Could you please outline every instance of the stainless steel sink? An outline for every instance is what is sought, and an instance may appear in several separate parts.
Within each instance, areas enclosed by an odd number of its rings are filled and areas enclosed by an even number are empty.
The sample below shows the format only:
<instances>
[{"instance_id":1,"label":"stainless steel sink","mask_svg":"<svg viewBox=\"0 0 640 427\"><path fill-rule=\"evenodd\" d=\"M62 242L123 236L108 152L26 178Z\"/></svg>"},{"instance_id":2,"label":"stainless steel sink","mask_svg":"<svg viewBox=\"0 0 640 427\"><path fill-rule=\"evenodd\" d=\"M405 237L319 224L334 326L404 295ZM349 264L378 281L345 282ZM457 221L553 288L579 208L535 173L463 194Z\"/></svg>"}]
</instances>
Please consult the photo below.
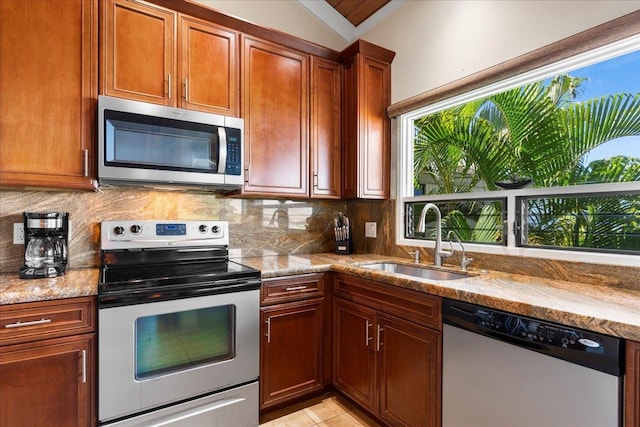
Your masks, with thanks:
<instances>
[{"instance_id":1,"label":"stainless steel sink","mask_svg":"<svg viewBox=\"0 0 640 427\"><path fill-rule=\"evenodd\" d=\"M381 271L388 272L400 275L433 280L454 280L467 278L471 276L465 274L433 269L425 266L416 266L401 264L390 262L382 262L373 264L361 265L360 267Z\"/></svg>"}]
</instances>

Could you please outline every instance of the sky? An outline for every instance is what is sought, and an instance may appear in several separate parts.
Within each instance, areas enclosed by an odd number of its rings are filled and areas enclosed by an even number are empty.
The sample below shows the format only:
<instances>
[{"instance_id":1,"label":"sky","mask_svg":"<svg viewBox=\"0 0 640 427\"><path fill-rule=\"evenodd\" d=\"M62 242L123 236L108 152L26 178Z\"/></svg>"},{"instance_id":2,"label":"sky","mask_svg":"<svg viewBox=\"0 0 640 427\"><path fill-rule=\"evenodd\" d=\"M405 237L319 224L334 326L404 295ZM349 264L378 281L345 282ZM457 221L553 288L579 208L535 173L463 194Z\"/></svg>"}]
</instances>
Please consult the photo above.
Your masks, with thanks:
<instances>
[{"instance_id":1,"label":"sky","mask_svg":"<svg viewBox=\"0 0 640 427\"><path fill-rule=\"evenodd\" d=\"M610 94L623 92L640 93L640 50L639 50L606 61L572 71L567 74L577 77L586 77L590 80L583 83L582 87L584 91L577 99L581 101ZM617 155L623 155L640 158L640 137L636 136L616 139L601 145L587 154L586 163L594 160L608 158Z\"/></svg>"}]
</instances>

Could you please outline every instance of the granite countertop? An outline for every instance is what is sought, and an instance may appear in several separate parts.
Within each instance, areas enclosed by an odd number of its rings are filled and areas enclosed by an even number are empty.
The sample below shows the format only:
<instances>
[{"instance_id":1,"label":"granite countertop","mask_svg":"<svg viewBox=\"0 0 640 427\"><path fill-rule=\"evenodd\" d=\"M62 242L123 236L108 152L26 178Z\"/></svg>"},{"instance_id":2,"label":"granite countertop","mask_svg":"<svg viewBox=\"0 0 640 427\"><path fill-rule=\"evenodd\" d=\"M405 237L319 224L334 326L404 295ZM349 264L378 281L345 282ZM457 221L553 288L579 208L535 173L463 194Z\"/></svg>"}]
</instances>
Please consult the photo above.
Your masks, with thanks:
<instances>
[{"instance_id":1,"label":"granite countertop","mask_svg":"<svg viewBox=\"0 0 640 427\"><path fill-rule=\"evenodd\" d=\"M640 290L633 290L547 279L537 277L471 269L469 278L447 281L431 280L427 281L359 267L361 264L390 260L411 265L411 260L367 254L342 255L324 254L309 254L234 258L233 261L261 270L263 278L332 271L349 274L431 294L473 303L510 312L633 340L640 341ZM15 274L0 274L0 305L34 301L60 299L80 296L97 295L99 270L94 268L68 270L65 276L48 279L22 280Z\"/></svg>"},{"instance_id":2,"label":"granite countertop","mask_svg":"<svg viewBox=\"0 0 640 427\"><path fill-rule=\"evenodd\" d=\"M98 291L99 268L84 268L82 269L68 269L65 274L66 275L53 278L35 279L20 279L18 273L6 273L0 274L0 305L28 302L69 298L75 297L97 295Z\"/></svg>"}]
</instances>

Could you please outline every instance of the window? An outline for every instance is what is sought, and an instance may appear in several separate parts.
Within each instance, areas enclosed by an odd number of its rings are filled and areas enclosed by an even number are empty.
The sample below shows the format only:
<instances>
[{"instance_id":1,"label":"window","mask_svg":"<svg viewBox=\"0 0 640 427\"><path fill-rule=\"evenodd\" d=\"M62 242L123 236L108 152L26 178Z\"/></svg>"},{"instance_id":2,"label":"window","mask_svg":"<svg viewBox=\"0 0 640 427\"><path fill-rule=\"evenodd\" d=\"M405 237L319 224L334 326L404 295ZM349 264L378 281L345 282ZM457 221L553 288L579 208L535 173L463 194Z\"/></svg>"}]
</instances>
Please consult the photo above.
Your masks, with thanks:
<instances>
[{"instance_id":1,"label":"window","mask_svg":"<svg viewBox=\"0 0 640 427\"><path fill-rule=\"evenodd\" d=\"M618 42L442 100L401 115L398 122L399 145L397 237L399 245L432 246L436 218L427 214L424 233L420 231L419 217L425 203L435 203L441 210L443 240L451 233L477 251L567 259L603 261L602 253L615 254L610 263L638 265L640 252L640 78L640 34Z\"/></svg>"}]
</instances>

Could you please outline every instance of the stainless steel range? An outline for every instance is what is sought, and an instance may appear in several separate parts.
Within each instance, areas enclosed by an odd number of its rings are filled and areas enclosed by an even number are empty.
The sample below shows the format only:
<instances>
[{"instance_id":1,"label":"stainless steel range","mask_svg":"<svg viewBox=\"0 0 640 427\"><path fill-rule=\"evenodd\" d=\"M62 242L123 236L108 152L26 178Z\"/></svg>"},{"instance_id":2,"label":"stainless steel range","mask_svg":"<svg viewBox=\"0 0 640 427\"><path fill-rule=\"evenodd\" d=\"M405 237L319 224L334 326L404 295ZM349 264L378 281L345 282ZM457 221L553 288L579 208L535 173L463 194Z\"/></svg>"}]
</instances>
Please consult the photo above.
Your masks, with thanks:
<instances>
[{"instance_id":1,"label":"stainless steel range","mask_svg":"<svg viewBox=\"0 0 640 427\"><path fill-rule=\"evenodd\" d=\"M99 291L99 420L101 425L125 426L258 426L259 324L259 302L260 272L228 260L228 223L219 221L135 221L106 221L101 224L101 271Z\"/></svg>"}]
</instances>

